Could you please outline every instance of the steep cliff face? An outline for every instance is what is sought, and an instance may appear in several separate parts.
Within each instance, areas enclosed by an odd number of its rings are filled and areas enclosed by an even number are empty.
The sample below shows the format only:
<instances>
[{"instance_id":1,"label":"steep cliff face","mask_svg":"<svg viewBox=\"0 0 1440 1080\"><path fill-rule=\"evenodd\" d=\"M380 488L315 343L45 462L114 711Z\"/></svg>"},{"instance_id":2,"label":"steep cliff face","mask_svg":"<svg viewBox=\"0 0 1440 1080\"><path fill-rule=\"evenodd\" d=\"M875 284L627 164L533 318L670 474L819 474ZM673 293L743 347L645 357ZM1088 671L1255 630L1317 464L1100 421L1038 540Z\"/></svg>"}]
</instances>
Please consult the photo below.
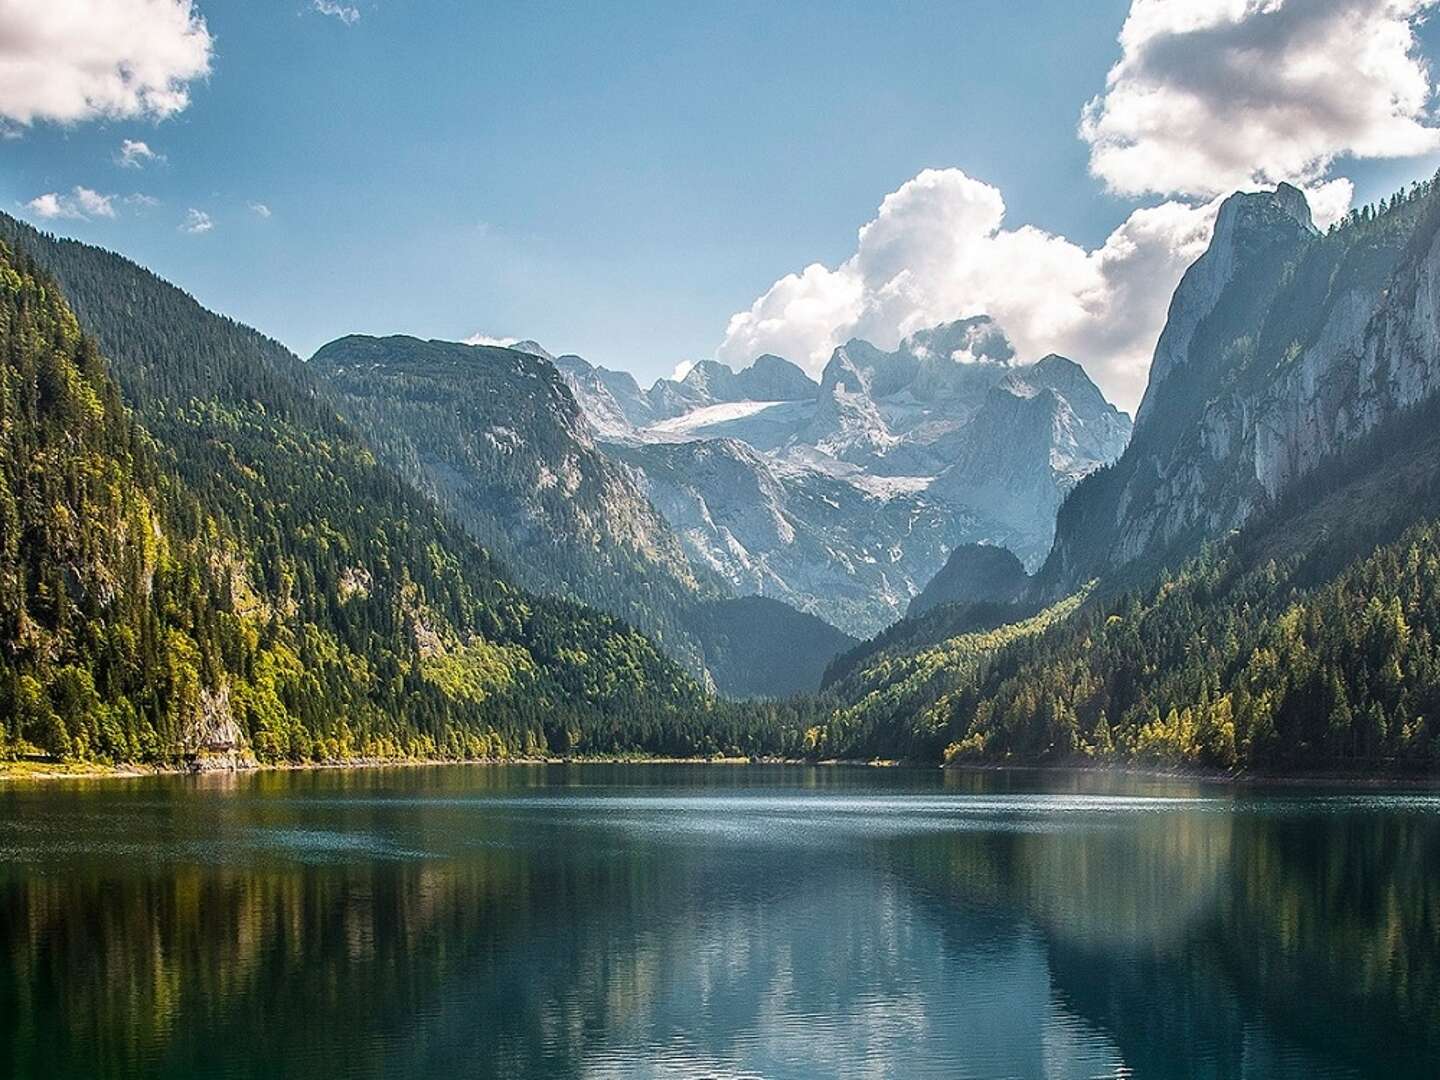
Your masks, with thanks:
<instances>
[{"instance_id":1,"label":"steep cliff face","mask_svg":"<svg viewBox=\"0 0 1440 1080\"><path fill-rule=\"evenodd\" d=\"M928 495L924 481L836 476L821 470L792 466L732 438L616 447L613 452L636 469L651 500L676 531L694 563L724 580L735 593L772 597L819 616L848 633L867 637L902 615L911 597L933 576L956 545L977 538L1014 543L1014 530Z\"/></svg>"},{"instance_id":2,"label":"steep cliff face","mask_svg":"<svg viewBox=\"0 0 1440 1080\"><path fill-rule=\"evenodd\" d=\"M1440 341L1436 196L1428 185L1322 235L1314 231L1302 193L1283 184L1274 192L1236 194L1223 205L1210 248L1186 273L1174 297L1129 448L1113 468L1099 472L1081 484L1059 514L1055 546L1039 580L1053 593L1125 564L1170 559L1238 526L1306 474L1384 420L1435 392Z\"/></svg>"},{"instance_id":3,"label":"steep cliff face","mask_svg":"<svg viewBox=\"0 0 1440 1080\"><path fill-rule=\"evenodd\" d=\"M1430 397L1440 386L1440 229L1421 227L1412 234L1407 257L1378 293L1356 286L1337 297L1315 342L1306 347L1262 402L1255 416L1254 449L1256 478L1271 497L1339 449L1393 415Z\"/></svg>"},{"instance_id":4,"label":"steep cliff face","mask_svg":"<svg viewBox=\"0 0 1440 1080\"><path fill-rule=\"evenodd\" d=\"M1041 545L1049 538L1057 510L1068 493L1081 478L1121 456L1130 434L1129 418L1109 403L1077 363L1053 354L1032 365L1010 372L986 394L984 401L956 440L953 462L935 483L936 493L956 503L984 509L987 514Z\"/></svg>"},{"instance_id":5,"label":"steep cliff face","mask_svg":"<svg viewBox=\"0 0 1440 1080\"><path fill-rule=\"evenodd\" d=\"M739 372L712 361L697 362L680 381L663 379L642 392L632 378L565 355L554 360L601 442L644 476L651 499L677 533L695 565L716 573L741 595L779 596L853 634L871 635L898 617L958 543L1006 544L1031 568L1051 549L1056 509L1080 477L1120 456L1130 434L1130 419L1111 405L1078 364L1057 355L1023 364L995 321L981 315L918 331L887 351L857 338L836 349L817 384L790 362L767 354Z\"/></svg>"},{"instance_id":6,"label":"steep cliff face","mask_svg":"<svg viewBox=\"0 0 1440 1080\"><path fill-rule=\"evenodd\" d=\"M397 336L382 338L352 335L323 346L309 363L329 384L341 409L400 472L451 510L471 534L509 565L521 583L540 592L584 601L620 616L648 632L699 675L703 675L702 655L679 614L697 601L724 596L717 581L696 575L670 526L637 487L631 473L598 450L589 425L556 367L533 352Z\"/></svg>"}]
</instances>

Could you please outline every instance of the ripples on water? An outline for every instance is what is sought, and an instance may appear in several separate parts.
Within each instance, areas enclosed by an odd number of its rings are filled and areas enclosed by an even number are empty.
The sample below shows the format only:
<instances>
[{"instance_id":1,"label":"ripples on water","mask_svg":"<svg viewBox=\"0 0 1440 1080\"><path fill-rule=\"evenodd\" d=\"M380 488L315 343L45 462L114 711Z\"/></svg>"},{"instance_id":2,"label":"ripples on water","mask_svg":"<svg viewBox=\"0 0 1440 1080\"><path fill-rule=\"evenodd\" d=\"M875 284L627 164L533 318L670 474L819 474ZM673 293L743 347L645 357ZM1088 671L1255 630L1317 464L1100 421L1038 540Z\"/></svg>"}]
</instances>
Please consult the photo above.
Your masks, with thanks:
<instances>
[{"instance_id":1,"label":"ripples on water","mask_svg":"<svg viewBox=\"0 0 1440 1080\"><path fill-rule=\"evenodd\" d=\"M1440 1076L1440 797L1430 793L1272 792L1104 777L818 769L589 766L545 769L413 769L0 787L0 1069L10 1076L440 1076L600 1078L1023 1077L1421 1077Z\"/></svg>"}]
</instances>

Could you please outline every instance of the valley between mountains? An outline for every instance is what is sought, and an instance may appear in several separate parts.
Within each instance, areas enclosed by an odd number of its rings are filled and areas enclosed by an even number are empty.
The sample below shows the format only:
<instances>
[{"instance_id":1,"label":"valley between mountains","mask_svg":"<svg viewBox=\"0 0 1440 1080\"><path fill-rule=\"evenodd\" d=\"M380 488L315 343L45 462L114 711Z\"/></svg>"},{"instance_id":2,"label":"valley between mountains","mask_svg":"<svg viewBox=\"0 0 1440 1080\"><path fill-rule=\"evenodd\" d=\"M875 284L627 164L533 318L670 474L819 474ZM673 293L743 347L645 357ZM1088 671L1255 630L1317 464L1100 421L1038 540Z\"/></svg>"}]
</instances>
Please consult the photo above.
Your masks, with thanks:
<instances>
[{"instance_id":1,"label":"valley between mountains","mask_svg":"<svg viewBox=\"0 0 1440 1080\"><path fill-rule=\"evenodd\" d=\"M1003 326L983 314L916 331L888 348L851 339L815 373L770 354L739 370L708 360L644 389L632 376L526 340L503 347L401 337L340 336L305 361L120 256L0 218L4 361L0 398L0 756L107 762L281 762L622 754L893 758L940 762L1128 761L1244 770L1425 770L1440 758L1440 290L1440 190L1427 181L1320 232L1297 188L1235 194L1222 206L1210 245L1177 288L1135 421L1106 400L1078 357L1018 355Z\"/></svg>"}]
</instances>

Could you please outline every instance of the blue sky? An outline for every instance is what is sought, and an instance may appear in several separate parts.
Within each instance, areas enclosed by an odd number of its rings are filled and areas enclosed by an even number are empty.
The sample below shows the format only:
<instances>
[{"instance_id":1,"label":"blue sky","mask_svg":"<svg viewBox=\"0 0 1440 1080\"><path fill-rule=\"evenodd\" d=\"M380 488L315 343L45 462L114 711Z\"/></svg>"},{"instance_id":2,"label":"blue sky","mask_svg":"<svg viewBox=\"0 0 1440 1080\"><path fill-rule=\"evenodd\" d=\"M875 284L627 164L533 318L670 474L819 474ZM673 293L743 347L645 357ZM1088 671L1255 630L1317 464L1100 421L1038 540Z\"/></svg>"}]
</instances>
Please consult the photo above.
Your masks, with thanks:
<instances>
[{"instance_id":1,"label":"blue sky","mask_svg":"<svg viewBox=\"0 0 1440 1080\"><path fill-rule=\"evenodd\" d=\"M184 108L98 108L65 120L11 110L0 193L4 208L45 227L119 250L191 291L205 303L275 335L303 355L344 332L522 336L651 378L718 349L730 360L773 340L821 355L836 335L869 325L881 339L967 301L951 293L928 297L893 317L832 317L833 327L799 336L788 320L761 319L730 341L726 327L785 275L816 262L833 269L857 253L856 229L875 218L881 200L927 169L956 170L1003 194L1005 229L1030 225L1094 252L1137 209L1175 200L1199 207L1212 191L1187 180L1119 195L1090 171L1092 146L1076 134L1082 106L1105 89L1130 0L933 3L670 3L482 4L428 0L355 0L324 15L311 0L200 0L194 10L210 35L209 75L184 80ZM1360 138L1350 130L1316 178L1349 177L1362 201L1433 170L1437 158L1424 137L1402 158L1358 161L1344 152ZM111 198L111 216L86 212L71 195L78 186ZM155 155L127 168L116 160L124 139L142 141ZM1058 331L1057 341L1104 352L1105 338ZM1427 54L1438 30L1406 17ZM1038 351L1052 317L1018 336ZM1146 187L1126 174L1112 189ZM1105 357L1076 357L1100 369ZM30 205L49 192L61 202Z\"/></svg>"}]
</instances>

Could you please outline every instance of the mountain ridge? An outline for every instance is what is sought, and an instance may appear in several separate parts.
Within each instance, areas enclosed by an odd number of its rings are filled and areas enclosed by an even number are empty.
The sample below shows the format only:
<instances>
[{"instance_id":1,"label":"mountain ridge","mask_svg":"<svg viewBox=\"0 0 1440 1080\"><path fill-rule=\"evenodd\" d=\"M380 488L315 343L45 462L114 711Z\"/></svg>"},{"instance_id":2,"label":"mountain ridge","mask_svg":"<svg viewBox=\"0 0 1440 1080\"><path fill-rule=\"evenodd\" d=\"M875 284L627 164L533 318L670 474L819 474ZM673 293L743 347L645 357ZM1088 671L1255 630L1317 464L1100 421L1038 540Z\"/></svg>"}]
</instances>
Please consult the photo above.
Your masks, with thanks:
<instances>
[{"instance_id":1,"label":"mountain ridge","mask_svg":"<svg viewBox=\"0 0 1440 1080\"><path fill-rule=\"evenodd\" d=\"M693 366L682 381L656 380L657 403L633 404L638 384L573 357L562 358L561 369L602 443L646 477L653 498L696 562L718 572L737 592L776 596L853 634L870 636L901 615L956 545L980 541L1009 545L1031 566L1039 565L1050 548L1055 513L1069 489L1084 475L1119 456L1129 435L1129 419L1106 400L1078 363L1053 355L1023 364L995 321L980 315L918 331L887 352L857 338L836 349L817 384L800 380L798 368L778 358L762 358L738 373L711 360ZM783 373L786 385L756 390L741 377L757 370ZM832 510L851 506L856 522L838 529ZM686 444L713 444L712 451L663 449ZM768 394L762 401L739 399L750 391Z\"/></svg>"},{"instance_id":2,"label":"mountain ridge","mask_svg":"<svg viewBox=\"0 0 1440 1080\"><path fill-rule=\"evenodd\" d=\"M1247 770L1429 770L1440 760L1440 733L1431 720L1439 700L1440 439L1435 434L1440 407L1440 297L1430 285L1440 267L1440 187L1429 181L1360 211L1322 235L1313 229L1302 194L1292 188L1233 196L1225 205L1210 250L1189 270L1176 293L1133 440L1120 460L1079 483L1060 511L1055 548L1034 582L1011 607L943 605L900 623L833 663L825 681L837 707L812 736L821 754L910 756L951 761L1118 761Z\"/></svg>"},{"instance_id":3,"label":"mountain ridge","mask_svg":"<svg viewBox=\"0 0 1440 1080\"><path fill-rule=\"evenodd\" d=\"M82 243L55 239L0 214L0 237L59 287L154 452L156 478L186 494L174 514L191 536L214 537L216 556L192 561L181 576L216 582L208 598L191 591L198 637L157 636L140 615L133 637L187 688L176 699L214 731L236 724L239 748L271 762L416 757L499 757L557 751L598 753L640 748L664 754L774 746L773 728L761 712L737 712L709 697L646 638L615 618L574 604L536 597L511 584L485 551L428 499L383 465L330 404L324 387L295 355L252 329L207 311L186 294L128 260ZM76 705L85 677L105 686L115 646L75 637L69 653L39 658L32 669L0 671L0 695L22 715L61 716L74 753L77 734L110 723L120 732L103 746L86 735L86 753L110 760L172 760L186 749L179 724L157 727L143 695L116 713ZM126 630L124 612L104 606L86 613L95 633ZM64 578L61 546L36 544L27 549ZM26 578L0 582L11 603ZM165 682L155 678L140 687L151 698ZM86 507L78 502L66 512L84 521Z\"/></svg>"},{"instance_id":4,"label":"mountain ridge","mask_svg":"<svg viewBox=\"0 0 1440 1080\"><path fill-rule=\"evenodd\" d=\"M1294 189L1234 195L1223 204L1211 246L1188 271L1177 289L1130 445L1113 467L1080 484L1058 516L1056 547L1040 574L1041 586L1053 596L1087 578L1139 560L1162 563L1243 522L1316 463L1391 414L1434 390L1440 341L1416 306L1427 302L1423 284L1440 268L1440 218L1427 183L1402 194L1368 219L1355 218L1323 235L1312 229L1302 194Z\"/></svg>"}]
</instances>

